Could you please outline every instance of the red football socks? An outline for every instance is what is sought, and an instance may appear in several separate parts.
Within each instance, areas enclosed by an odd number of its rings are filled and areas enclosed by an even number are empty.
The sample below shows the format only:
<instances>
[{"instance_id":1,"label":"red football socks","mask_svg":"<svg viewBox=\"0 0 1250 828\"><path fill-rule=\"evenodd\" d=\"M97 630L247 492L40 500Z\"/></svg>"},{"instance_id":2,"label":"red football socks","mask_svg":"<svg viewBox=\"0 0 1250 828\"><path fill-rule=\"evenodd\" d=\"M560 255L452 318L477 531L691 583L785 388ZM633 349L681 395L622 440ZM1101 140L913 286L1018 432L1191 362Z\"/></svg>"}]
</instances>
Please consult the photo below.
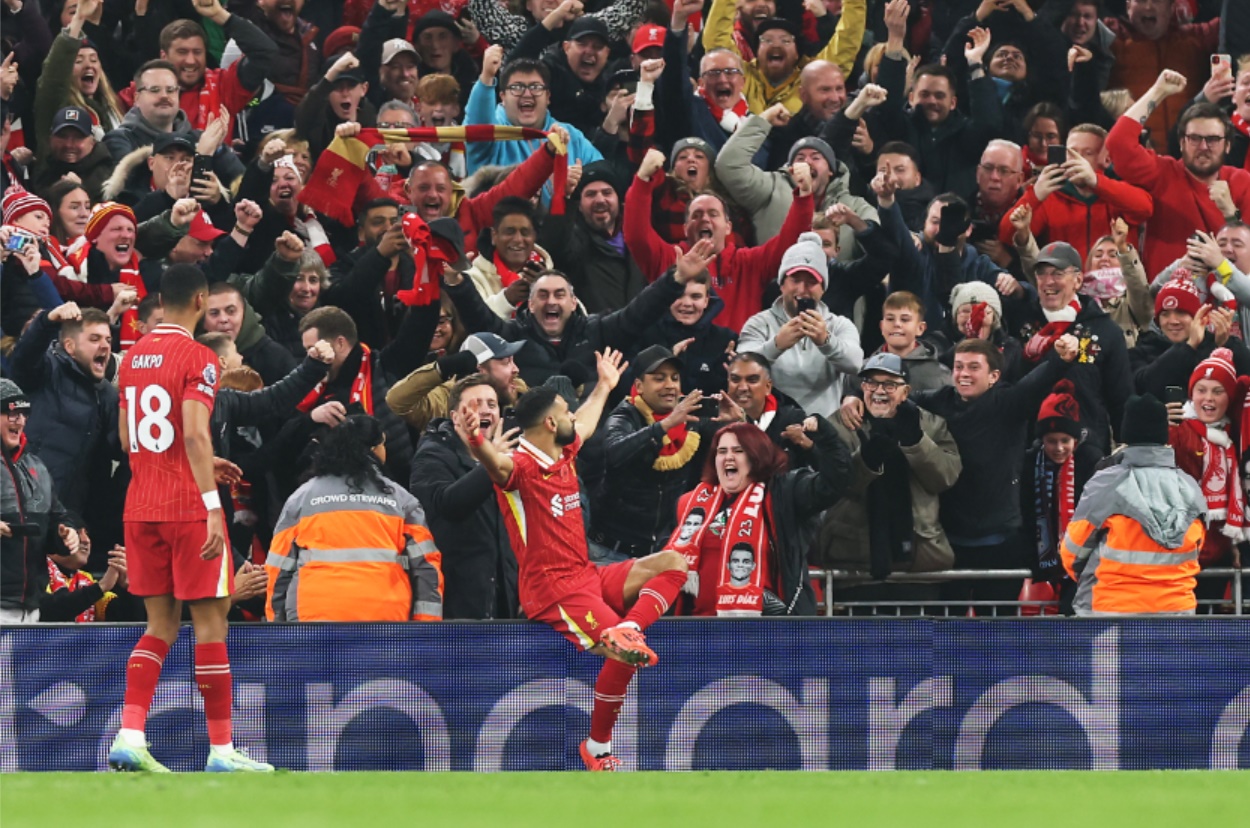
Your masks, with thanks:
<instances>
[{"instance_id":1,"label":"red football socks","mask_svg":"<svg viewBox=\"0 0 1250 828\"><path fill-rule=\"evenodd\" d=\"M127 662L127 675L121 728L130 730L143 731L165 658L170 646L156 636L144 634L136 644Z\"/></svg>"},{"instance_id":2,"label":"red football socks","mask_svg":"<svg viewBox=\"0 0 1250 828\"><path fill-rule=\"evenodd\" d=\"M590 739L604 743L610 742L612 731L624 701L628 686L637 668L631 665L612 659L606 659L597 678L594 690L594 699L590 725Z\"/></svg>"},{"instance_id":3,"label":"red football socks","mask_svg":"<svg viewBox=\"0 0 1250 828\"><path fill-rule=\"evenodd\" d=\"M669 570L650 579L641 589L637 601L622 621L636 623L640 629L644 630L664 614L680 592L686 581L687 573L680 570Z\"/></svg>"},{"instance_id":4,"label":"red football socks","mask_svg":"<svg viewBox=\"0 0 1250 828\"><path fill-rule=\"evenodd\" d=\"M195 677L197 685L203 697L210 745L229 745L232 740L232 681L226 643L196 644L195 651Z\"/></svg>"}]
</instances>

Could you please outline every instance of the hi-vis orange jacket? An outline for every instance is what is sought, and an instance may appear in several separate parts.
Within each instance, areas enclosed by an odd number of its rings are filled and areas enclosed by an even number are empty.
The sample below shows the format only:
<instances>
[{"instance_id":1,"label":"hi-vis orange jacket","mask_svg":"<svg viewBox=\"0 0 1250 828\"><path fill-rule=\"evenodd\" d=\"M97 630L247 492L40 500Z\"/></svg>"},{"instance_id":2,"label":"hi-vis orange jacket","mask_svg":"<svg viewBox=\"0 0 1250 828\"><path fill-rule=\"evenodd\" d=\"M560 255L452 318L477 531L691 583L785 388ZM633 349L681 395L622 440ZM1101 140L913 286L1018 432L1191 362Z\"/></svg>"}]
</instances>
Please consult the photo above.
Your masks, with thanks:
<instances>
[{"instance_id":1,"label":"hi-vis orange jacket","mask_svg":"<svg viewBox=\"0 0 1250 828\"><path fill-rule=\"evenodd\" d=\"M1176 467L1174 450L1168 446L1130 445L1123 450L1121 463L1098 472L1088 482L1059 549L1066 571L1079 582L1073 606L1077 615L1161 614L1192 614L1196 607L1195 589L1199 552L1205 537L1205 499L1195 479Z\"/></svg>"},{"instance_id":2,"label":"hi-vis orange jacket","mask_svg":"<svg viewBox=\"0 0 1250 828\"><path fill-rule=\"evenodd\" d=\"M266 615L269 620L302 621L370 621L441 620L443 587L440 555L427 528L421 504L408 492L394 483L388 493L370 481L360 490L352 490L342 476L315 477L292 494L282 510L266 562L267 575Z\"/></svg>"}]
</instances>

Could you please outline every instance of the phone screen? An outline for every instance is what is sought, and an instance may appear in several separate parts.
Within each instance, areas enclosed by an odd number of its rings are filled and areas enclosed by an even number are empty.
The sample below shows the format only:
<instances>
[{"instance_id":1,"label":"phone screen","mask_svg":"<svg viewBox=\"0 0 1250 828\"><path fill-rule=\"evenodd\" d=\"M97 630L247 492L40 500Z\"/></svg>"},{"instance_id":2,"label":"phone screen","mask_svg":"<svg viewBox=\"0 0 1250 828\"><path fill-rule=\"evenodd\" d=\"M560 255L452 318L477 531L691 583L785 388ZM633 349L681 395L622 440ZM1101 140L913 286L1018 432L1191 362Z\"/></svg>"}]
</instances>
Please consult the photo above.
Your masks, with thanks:
<instances>
[{"instance_id":1,"label":"phone screen","mask_svg":"<svg viewBox=\"0 0 1250 828\"><path fill-rule=\"evenodd\" d=\"M816 300L809 297L802 297L797 300L797 306L799 313L802 313L809 310L814 310L816 305Z\"/></svg>"},{"instance_id":2,"label":"phone screen","mask_svg":"<svg viewBox=\"0 0 1250 828\"><path fill-rule=\"evenodd\" d=\"M1067 155L1066 148L1062 145L1051 145L1047 147L1047 163L1053 165L1062 165L1067 159Z\"/></svg>"}]
</instances>

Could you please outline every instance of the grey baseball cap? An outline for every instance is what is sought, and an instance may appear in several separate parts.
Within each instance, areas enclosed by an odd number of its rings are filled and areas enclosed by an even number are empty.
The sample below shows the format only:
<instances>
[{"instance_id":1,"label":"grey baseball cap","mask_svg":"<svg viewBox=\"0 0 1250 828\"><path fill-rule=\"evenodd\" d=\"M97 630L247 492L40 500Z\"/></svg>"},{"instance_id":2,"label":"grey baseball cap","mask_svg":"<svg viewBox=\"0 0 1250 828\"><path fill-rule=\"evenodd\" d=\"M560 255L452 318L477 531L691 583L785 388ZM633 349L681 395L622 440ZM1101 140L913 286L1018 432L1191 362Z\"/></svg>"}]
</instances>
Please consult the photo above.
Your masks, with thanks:
<instances>
[{"instance_id":1,"label":"grey baseball cap","mask_svg":"<svg viewBox=\"0 0 1250 828\"><path fill-rule=\"evenodd\" d=\"M895 354L886 352L882 352L873 355L866 362L858 374L862 378L874 373L887 373L906 380L907 376L905 367L902 358Z\"/></svg>"}]
</instances>

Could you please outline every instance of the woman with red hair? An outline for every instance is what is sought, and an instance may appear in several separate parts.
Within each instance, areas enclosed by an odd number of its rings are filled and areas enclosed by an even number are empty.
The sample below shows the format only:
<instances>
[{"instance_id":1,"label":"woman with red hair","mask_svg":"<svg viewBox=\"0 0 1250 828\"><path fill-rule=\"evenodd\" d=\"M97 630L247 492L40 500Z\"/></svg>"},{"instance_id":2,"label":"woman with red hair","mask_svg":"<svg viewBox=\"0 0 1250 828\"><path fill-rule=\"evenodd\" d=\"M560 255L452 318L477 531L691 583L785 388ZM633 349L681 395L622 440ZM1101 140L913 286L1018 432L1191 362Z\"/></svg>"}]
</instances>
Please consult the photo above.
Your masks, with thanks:
<instances>
[{"instance_id":1,"label":"woman with red hair","mask_svg":"<svg viewBox=\"0 0 1250 828\"><path fill-rule=\"evenodd\" d=\"M679 523L666 548L682 554L690 568L684 591L694 597L685 614L731 616L786 615L811 615L816 609L807 574L807 552L815 533L815 518L839 499L851 477L850 453L828 420L815 415L804 420L799 438L808 441L816 460L813 468L788 471L785 453L754 424L736 423L721 428L712 439L700 484L678 502Z\"/></svg>"}]
</instances>

